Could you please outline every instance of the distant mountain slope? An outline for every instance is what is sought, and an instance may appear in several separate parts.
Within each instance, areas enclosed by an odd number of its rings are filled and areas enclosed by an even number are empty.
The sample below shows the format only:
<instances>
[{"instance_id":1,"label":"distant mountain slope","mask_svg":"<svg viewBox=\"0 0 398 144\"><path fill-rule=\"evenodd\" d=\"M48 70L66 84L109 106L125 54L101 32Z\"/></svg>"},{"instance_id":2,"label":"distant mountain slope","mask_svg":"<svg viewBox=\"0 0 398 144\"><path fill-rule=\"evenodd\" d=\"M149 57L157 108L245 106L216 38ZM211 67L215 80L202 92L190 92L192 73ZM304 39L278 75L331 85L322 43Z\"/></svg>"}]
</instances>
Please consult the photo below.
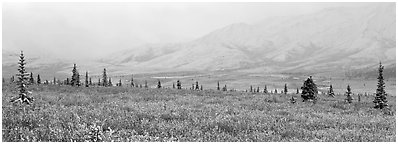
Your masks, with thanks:
<instances>
[{"instance_id":1,"label":"distant mountain slope","mask_svg":"<svg viewBox=\"0 0 398 144\"><path fill-rule=\"evenodd\" d=\"M381 61L386 65L390 65L395 64L395 53L396 49L395 40L395 27L396 23L395 14L395 4L391 3L384 3L358 8L332 8L321 11L317 13L305 15L284 17L273 17L254 24L233 24L210 33L194 41L179 44L161 45L149 45L141 47L140 50L125 51L113 54L110 59L105 57L101 62L108 62L133 69L152 68L175 70L209 70L232 69L253 69L272 72L279 71L291 71L295 72L304 71L329 71L353 69L359 69L374 65Z\"/></svg>"}]
</instances>

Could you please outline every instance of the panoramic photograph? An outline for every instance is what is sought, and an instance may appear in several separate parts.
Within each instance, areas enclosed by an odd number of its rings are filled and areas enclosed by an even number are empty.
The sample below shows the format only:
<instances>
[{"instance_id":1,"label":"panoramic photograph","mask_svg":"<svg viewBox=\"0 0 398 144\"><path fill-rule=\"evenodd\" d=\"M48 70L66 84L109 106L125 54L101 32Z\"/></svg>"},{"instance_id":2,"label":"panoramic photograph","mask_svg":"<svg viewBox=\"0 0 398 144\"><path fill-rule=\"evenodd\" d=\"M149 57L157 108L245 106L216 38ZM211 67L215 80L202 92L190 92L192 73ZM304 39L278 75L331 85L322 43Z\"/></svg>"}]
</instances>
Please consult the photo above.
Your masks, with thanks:
<instances>
[{"instance_id":1,"label":"panoramic photograph","mask_svg":"<svg viewBox=\"0 0 398 144\"><path fill-rule=\"evenodd\" d=\"M2 2L2 142L396 142L396 2L175 2Z\"/></svg>"}]
</instances>

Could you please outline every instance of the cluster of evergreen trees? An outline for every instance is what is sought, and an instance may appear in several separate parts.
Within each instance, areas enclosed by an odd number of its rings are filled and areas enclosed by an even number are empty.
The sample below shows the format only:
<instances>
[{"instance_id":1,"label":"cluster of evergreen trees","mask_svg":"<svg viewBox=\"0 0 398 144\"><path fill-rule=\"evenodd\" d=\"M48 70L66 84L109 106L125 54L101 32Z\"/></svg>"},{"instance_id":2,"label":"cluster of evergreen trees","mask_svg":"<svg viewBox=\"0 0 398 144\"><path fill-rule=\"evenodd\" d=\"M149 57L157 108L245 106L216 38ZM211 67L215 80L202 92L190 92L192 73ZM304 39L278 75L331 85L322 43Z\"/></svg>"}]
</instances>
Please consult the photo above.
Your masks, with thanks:
<instances>
[{"instance_id":1,"label":"cluster of evergreen trees","mask_svg":"<svg viewBox=\"0 0 398 144\"><path fill-rule=\"evenodd\" d=\"M30 74L26 72L25 65L26 65L25 58L22 50L19 57L18 68L17 81L19 96L11 101L14 102L18 101L29 104L32 102L33 98L28 96L27 85L35 83L34 77L32 71ZM379 73L376 94L375 98L373 102L375 104L374 108L382 109L388 106L387 101L387 95L385 91L385 85L383 75L383 71L384 67L380 61L379 69ZM303 84L301 88L301 95L303 102L307 101L311 101L316 102L318 92L317 87L312 78L311 75ZM80 77L76 64L74 64L72 71L71 79L67 78L63 84L74 86L81 86ZM97 86L103 86L105 87L112 86L112 82L111 78L107 74L105 67L102 76L102 80L99 78ZM347 86L347 91L345 94L347 98L345 99L348 103L352 103L352 94L350 85ZM84 87L88 87L93 85L91 78L86 70ZM192 85L192 90L203 90L203 86L201 86L197 80L196 83ZM327 96L333 97L335 96L332 85L331 84ZM226 83L221 90L219 80L217 83L217 90L227 91L227 86ZM257 89L250 85L250 92L255 92L259 93L261 88L257 87ZM37 76L36 84L40 85L42 83L39 73ZM52 84L62 84L62 82L54 77ZM138 84L134 83L134 79L132 75L131 82L131 87L138 87ZM282 93L287 94L288 91L287 84L285 84ZM181 89L182 87L180 80L177 80L177 89ZM296 101L292 94L290 101L294 104ZM158 80L157 88L162 88L160 80ZM119 81L116 85L118 86L122 86L122 81L120 78ZM10 80L11 84L15 82L14 76L12 76ZM267 86L265 85L263 92L268 94ZM144 87L148 89L147 81L145 81ZM45 80L44 84L49 84L49 80ZM358 101L360 101L360 95L358 95ZM299 94L299 90L297 87L297 94ZM175 88L175 84L173 82L173 88ZM142 88L142 86L140 83L139 87ZM275 93L277 93L277 89L275 89ZM3 77L3 84L5 81Z\"/></svg>"}]
</instances>

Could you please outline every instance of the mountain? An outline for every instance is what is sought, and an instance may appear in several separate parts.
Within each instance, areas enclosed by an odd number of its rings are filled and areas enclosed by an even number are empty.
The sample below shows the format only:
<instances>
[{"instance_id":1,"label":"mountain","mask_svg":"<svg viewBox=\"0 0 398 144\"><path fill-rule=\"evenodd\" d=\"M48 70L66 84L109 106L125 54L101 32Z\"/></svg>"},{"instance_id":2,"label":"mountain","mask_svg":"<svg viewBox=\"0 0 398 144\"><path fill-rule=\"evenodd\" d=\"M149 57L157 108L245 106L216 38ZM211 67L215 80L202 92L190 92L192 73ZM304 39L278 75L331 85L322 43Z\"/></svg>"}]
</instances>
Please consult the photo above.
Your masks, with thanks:
<instances>
[{"instance_id":1,"label":"mountain","mask_svg":"<svg viewBox=\"0 0 398 144\"><path fill-rule=\"evenodd\" d=\"M377 67L380 60L388 68L395 70L396 37L395 33L396 27L396 12L395 3L373 3L365 7L354 8L350 7L341 7L325 9L315 13L302 15L278 17L270 17L252 24L240 23L232 24L214 31L195 40L186 42L169 44L149 44L113 53L98 60L78 62L78 67L82 73L87 70L95 75L100 75L103 68L107 68L108 72L115 75L137 73L146 73L186 71L207 71L230 70L246 73L313 73L344 76L351 72L361 76L358 72L368 73ZM37 70L46 69L64 76L69 76L73 65L77 61L71 60L61 60L45 56L32 58L31 66ZM13 55L3 49L3 72L9 68L15 69L18 54Z\"/></svg>"},{"instance_id":2,"label":"mountain","mask_svg":"<svg viewBox=\"0 0 398 144\"><path fill-rule=\"evenodd\" d=\"M388 67L390 65L395 67L395 59L396 44L395 27L396 23L395 14L395 3L381 3L357 8L348 7L330 8L316 13L296 16L272 17L253 24L247 24L243 23L233 24L210 33L196 40L184 43L164 45L148 45L138 48L113 54L106 58L101 59L100 62L105 62L122 67L129 67L129 70L141 70L145 69L170 71L187 70L205 70L209 71L227 69L241 70L247 72L310 72L333 73L337 71L347 71L375 66L381 61Z\"/></svg>"}]
</instances>

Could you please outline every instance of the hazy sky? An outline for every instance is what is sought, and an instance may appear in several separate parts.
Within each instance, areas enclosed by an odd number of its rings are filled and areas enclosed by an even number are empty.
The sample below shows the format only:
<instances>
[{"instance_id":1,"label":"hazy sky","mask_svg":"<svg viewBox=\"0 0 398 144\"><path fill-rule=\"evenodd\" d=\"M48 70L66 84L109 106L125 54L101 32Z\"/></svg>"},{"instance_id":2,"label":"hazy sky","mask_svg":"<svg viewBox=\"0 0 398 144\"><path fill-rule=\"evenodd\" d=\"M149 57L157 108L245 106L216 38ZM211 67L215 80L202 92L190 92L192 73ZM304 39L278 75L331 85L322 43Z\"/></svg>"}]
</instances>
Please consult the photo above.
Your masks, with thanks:
<instances>
[{"instance_id":1,"label":"hazy sky","mask_svg":"<svg viewBox=\"0 0 398 144\"><path fill-rule=\"evenodd\" d=\"M22 50L33 53L48 54L54 53L71 58L87 56L92 58L112 52L137 46L148 43L173 43L193 40L215 30L231 24L243 22L248 24L257 22L267 17L274 16L295 15L309 13L330 7L347 6L361 6L367 3L3 3L3 49L14 50ZM72 56L77 52L77 56Z\"/></svg>"}]
</instances>

